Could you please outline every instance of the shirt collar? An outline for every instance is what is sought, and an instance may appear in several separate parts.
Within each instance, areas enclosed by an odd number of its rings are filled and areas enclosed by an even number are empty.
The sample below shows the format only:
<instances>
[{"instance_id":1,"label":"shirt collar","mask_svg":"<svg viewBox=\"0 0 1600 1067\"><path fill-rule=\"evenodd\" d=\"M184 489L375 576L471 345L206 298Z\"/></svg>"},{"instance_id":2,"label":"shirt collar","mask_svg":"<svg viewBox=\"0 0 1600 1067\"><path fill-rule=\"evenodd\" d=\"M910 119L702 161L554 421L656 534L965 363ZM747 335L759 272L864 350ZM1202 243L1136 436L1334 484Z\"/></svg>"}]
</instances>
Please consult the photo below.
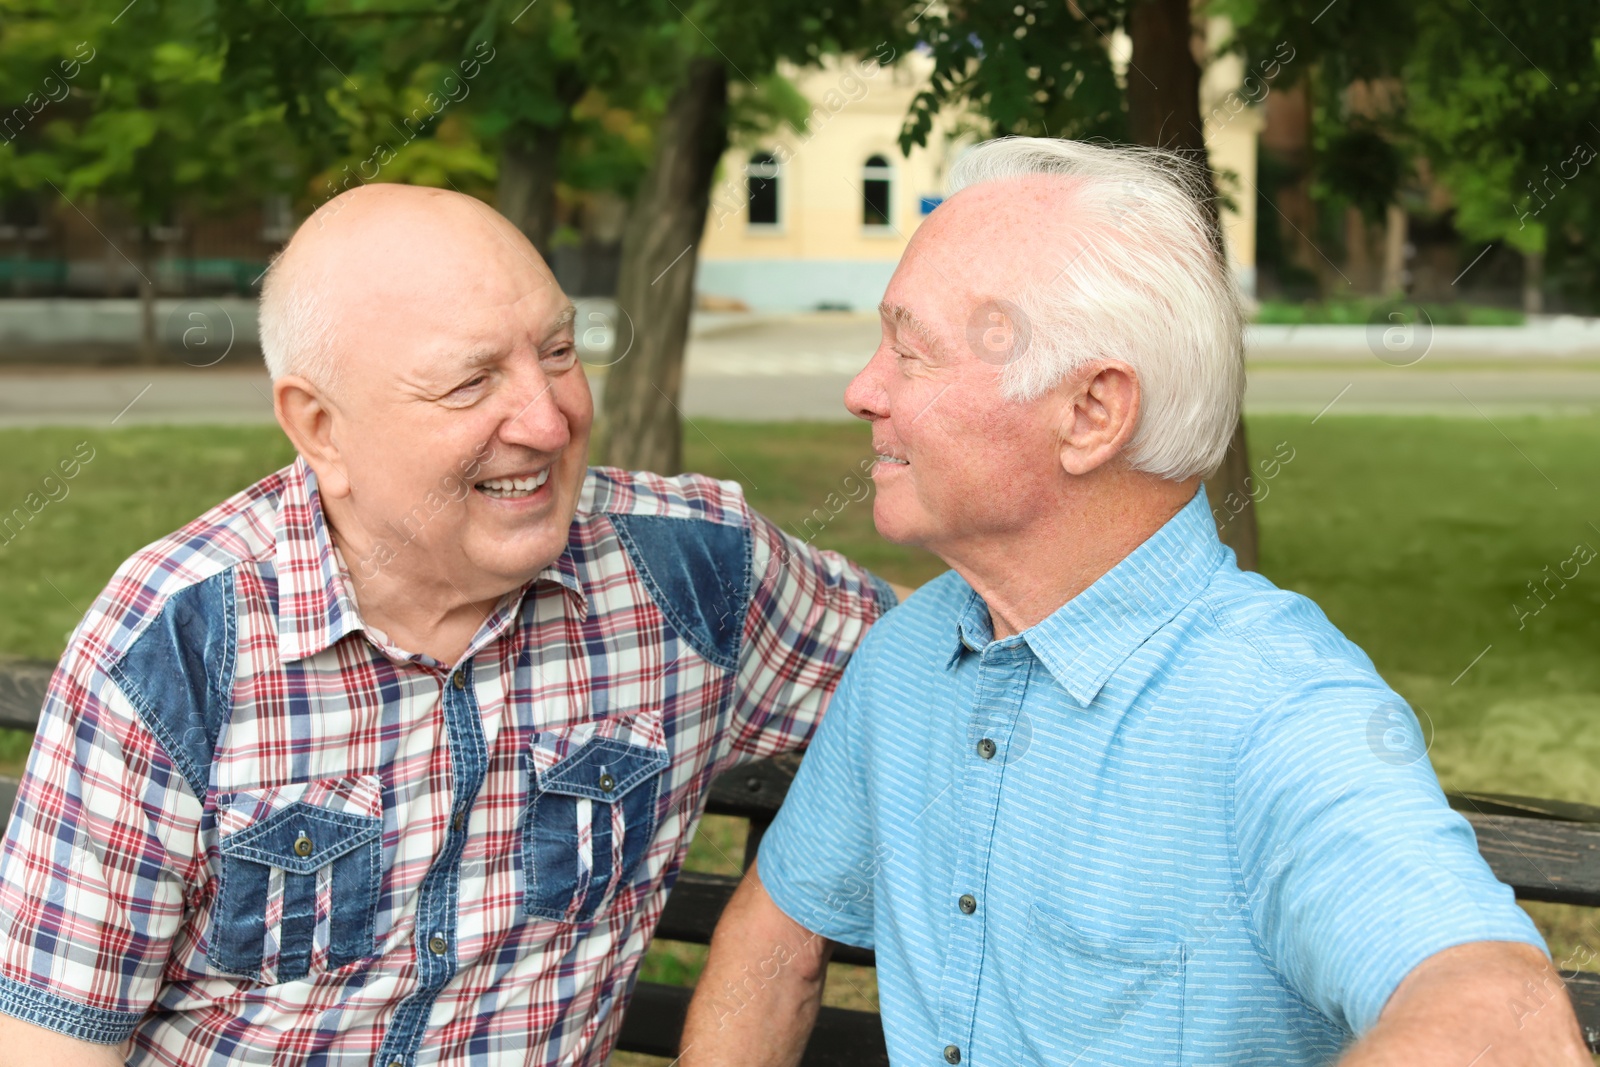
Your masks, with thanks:
<instances>
[{"instance_id":1,"label":"shirt collar","mask_svg":"<svg viewBox=\"0 0 1600 1067\"><path fill-rule=\"evenodd\" d=\"M1056 680L1081 706L1091 705L1114 671L1143 643L1203 591L1228 552L1218 538L1203 484L1189 503L1140 546L1090 586L1045 619L1007 641L1024 641ZM980 652L994 639L990 614L980 596L975 592L958 616L952 664L964 648Z\"/></svg>"},{"instance_id":2,"label":"shirt collar","mask_svg":"<svg viewBox=\"0 0 1600 1067\"><path fill-rule=\"evenodd\" d=\"M275 568L278 585L278 639L280 659L289 662L313 655L363 627L353 598L349 592L325 522L316 475L299 456L286 472L275 532Z\"/></svg>"},{"instance_id":3,"label":"shirt collar","mask_svg":"<svg viewBox=\"0 0 1600 1067\"><path fill-rule=\"evenodd\" d=\"M278 585L278 643L280 659L289 662L314 655L364 627L341 562L328 532L315 473L299 456L285 472L277 517L274 562ZM568 544L560 556L518 591L502 600L486 626L496 633L508 623L529 589L549 581L564 589L581 619L587 616L587 598L574 556L574 536L569 535Z\"/></svg>"}]
</instances>

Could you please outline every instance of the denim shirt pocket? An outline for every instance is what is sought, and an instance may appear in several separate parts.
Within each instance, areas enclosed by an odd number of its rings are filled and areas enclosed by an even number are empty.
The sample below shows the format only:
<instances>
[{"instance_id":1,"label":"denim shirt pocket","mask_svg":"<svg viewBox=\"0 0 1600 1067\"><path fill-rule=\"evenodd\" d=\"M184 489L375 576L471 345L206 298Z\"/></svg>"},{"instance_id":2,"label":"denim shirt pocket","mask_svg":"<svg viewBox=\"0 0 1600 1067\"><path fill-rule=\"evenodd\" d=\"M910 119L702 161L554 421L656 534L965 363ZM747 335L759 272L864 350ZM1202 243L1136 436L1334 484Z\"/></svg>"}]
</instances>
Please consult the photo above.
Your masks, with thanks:
<instances>
[{"instance_id":1,"label":"denim shirt pocket","mask_svg":"<svg viewBox=\"0 0 1600 1067\"><path fill-rule=\"evenodd\" d=\"M589 922L615 893L633 880L657 829L663 774L669 763L668 749L660 738L659 717L640 716L633 719L585 724L571 731L538 733L525 757L530 793L522 831L522 863L525 880L524 911L530 917L568 923Z\"/></svg>"},{"instance_id":2,"label":"denim shirt pocket","mask_svg":"<svg viewBox=\"0 0 1600 1067\"><path fill-rule=\"evenodd\" d=\"M1019 1010L1019 1018L1040 1024L1029 1036L1036 1047L1065 1062L1145 1062L1177 1065L1182 1062L1187 946L1183 941L1105 936L1085 932L1061 916L1034 903L1028 913L1028 934L1044 945L1050 963L1036 992L1049 1004L1038 1004L1039 1011Z\"/></svg>"},{"instance_id":3,"label":"denim shirt pocket","mask_svg":"<svg viewBox=\"0 0 1600 1067\"><path fill-rule=\"evenodd\" d=\"M335 969L374 953L376 907L382 879L382 785L376 774L263 788L224 795L219 804L218 832L221 870L209 936L208 959L220 970L268 984L287 982Z\"/></svg>"}]
</instances>

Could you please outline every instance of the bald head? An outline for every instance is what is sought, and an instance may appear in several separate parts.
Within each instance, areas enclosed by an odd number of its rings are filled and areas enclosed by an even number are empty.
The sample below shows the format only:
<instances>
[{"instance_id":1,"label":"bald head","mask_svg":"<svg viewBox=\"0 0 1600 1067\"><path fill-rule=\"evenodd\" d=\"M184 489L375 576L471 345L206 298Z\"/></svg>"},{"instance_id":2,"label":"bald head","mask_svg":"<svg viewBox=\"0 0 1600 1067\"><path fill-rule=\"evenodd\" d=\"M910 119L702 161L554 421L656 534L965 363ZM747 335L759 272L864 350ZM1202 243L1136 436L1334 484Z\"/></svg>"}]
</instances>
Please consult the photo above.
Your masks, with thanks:
<instances>
[{"instance_id":1,"label":"bald head","mask_svg":"<svg viewBox=\"0 0 1600 1067\"><path fill-rule=\"evenodd\" d=\"M534 288L555 287L554 279L538 252L514 225L480 201L453 191L398 184L367 184L347 191L323 205L305 221L266 273L259 310L261 343L268 370L274 380L294 373L331 392L349 379L353 364L364 354L361 340L376 317L392 326L396 317L426 317L432 323L453 313L462 300L503 299Z\"/></svg>"},{"instance_id":2,"label":"bald head","mask_svg":"<svg viewBox=\"0 0 1600 1067\"><path fill-rule=\"evenodd\" d=\"M593 407L574 339L574 308L528 241L499 214L461 193L399 185L368 185L336 198L308 219L273 266L261 299L262 338L279 422L313 472L328 527L361 591L362 615L393 613L379 628L411 625L400 616L438 620L459 609L474 630L494 600L529 580L562 552L584 479ZM419 630L413 649L432 651Z\"/></svg>"}]
</instances>

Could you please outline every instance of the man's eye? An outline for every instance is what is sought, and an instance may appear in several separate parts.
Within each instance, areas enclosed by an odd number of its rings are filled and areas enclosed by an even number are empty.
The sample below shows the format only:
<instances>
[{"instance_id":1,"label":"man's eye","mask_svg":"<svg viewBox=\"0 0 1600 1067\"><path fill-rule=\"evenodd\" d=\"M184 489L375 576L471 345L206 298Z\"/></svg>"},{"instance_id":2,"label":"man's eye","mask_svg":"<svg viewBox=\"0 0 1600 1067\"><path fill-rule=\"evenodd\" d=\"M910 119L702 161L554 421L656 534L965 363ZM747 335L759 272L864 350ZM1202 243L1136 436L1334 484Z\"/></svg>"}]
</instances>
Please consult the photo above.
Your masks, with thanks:
<instances>
[{"instance_id":1,"label":"man's eye","mask_svg":"<svg viewBox=\"0 0 1600 1067\"><path fill-rule=\"evenodd\" d=\"M457 391L474 388L486 382L489 377L485 374L481 374L457 387Z\"/></svg>"},{"instance_id":2,"label":"man's eye","mask_svg":"<svg viewBox=\"0 0 1600 1067\"><path fill-rule=\"evenodd\" d=\"M546 362L561 366L569 364L576 357L576 347L571 344L565 344L547 353L544 358Z\"/></svg>"}]
</instances>

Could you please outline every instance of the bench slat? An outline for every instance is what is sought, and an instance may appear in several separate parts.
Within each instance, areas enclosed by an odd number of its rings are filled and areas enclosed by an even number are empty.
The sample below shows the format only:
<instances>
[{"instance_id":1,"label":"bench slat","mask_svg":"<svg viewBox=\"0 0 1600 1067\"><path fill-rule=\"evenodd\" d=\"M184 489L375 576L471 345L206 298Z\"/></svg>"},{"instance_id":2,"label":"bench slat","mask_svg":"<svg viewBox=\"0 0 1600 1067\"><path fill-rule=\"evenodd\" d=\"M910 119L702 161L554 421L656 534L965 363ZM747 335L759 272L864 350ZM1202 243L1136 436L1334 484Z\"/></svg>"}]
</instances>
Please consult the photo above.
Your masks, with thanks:
<instances>
[{"instance_id":1,"label":"bench slat","mask_svg":"<svg viewBox=\"0 0 1600 1067\"><path fill-rule=\"evenodd\" d=\"M1566 985L1582 1030L1583 1036L1592 1051L1600 1053L1600 974L1578 971L1567 980Z\"/></svg>"},{"instance_id":2,"label":"bench slat","mask_svg":"<svg viewBox=\"0 0 1600 1067\"><path fill-rule=\"evenodd\" d=\"M31 733L36 730L53 666L52 664L36 661L0 661L0 728L20 729Z\"/></svg>"},{"instance_id":3,"label":"bench slat","mask_svg":"<svg viewBox=\"0 0 1600 1067\"><path fill-rule=\"evenodd\" d=\"M706 809L709 814L728 815L768 823L775 817L799 766L800 754L787 754L733 768L713 780Z\"/></svg>"},{"instance_id":4,"label":"bench slat","mask_svg":"<svg viewBox=\"0 0 1600 1067\"><path fill-rule=\"evenodd\" d=\"M1600 824L1600 807L1571 802L1506 794L1468 792L1446 795L1451 807L1466 814L1505 815Z\"/></svg>"},{"instance_id":5,"label":"bench slat","mask_svg":"<svg viewBox=\"0 0 1600 1067\"><path fill-rule=\"evenodd\" d=\"M1478 847L1497 877L1513 887L1519 899L1546 901L1600 907L1600 827L1539 818L1465 813L1477 836Z\"/></svg>"},{"instance_id":6,"label":"bench slat","mask_svg":"<svg viewBox=\"0 0 1600 1067\"><path fill-rule=\"evenodd\" d=\"M875 1013L828 1007L822 1007L802 1061L802 1067L888 1067L889 1062L879 1016ZM642 982L637 985L625 1018L617 1046L620 1050L670 1058L678 1055L678 1046L692 989Z\"/></svg>"}]
</instances>

